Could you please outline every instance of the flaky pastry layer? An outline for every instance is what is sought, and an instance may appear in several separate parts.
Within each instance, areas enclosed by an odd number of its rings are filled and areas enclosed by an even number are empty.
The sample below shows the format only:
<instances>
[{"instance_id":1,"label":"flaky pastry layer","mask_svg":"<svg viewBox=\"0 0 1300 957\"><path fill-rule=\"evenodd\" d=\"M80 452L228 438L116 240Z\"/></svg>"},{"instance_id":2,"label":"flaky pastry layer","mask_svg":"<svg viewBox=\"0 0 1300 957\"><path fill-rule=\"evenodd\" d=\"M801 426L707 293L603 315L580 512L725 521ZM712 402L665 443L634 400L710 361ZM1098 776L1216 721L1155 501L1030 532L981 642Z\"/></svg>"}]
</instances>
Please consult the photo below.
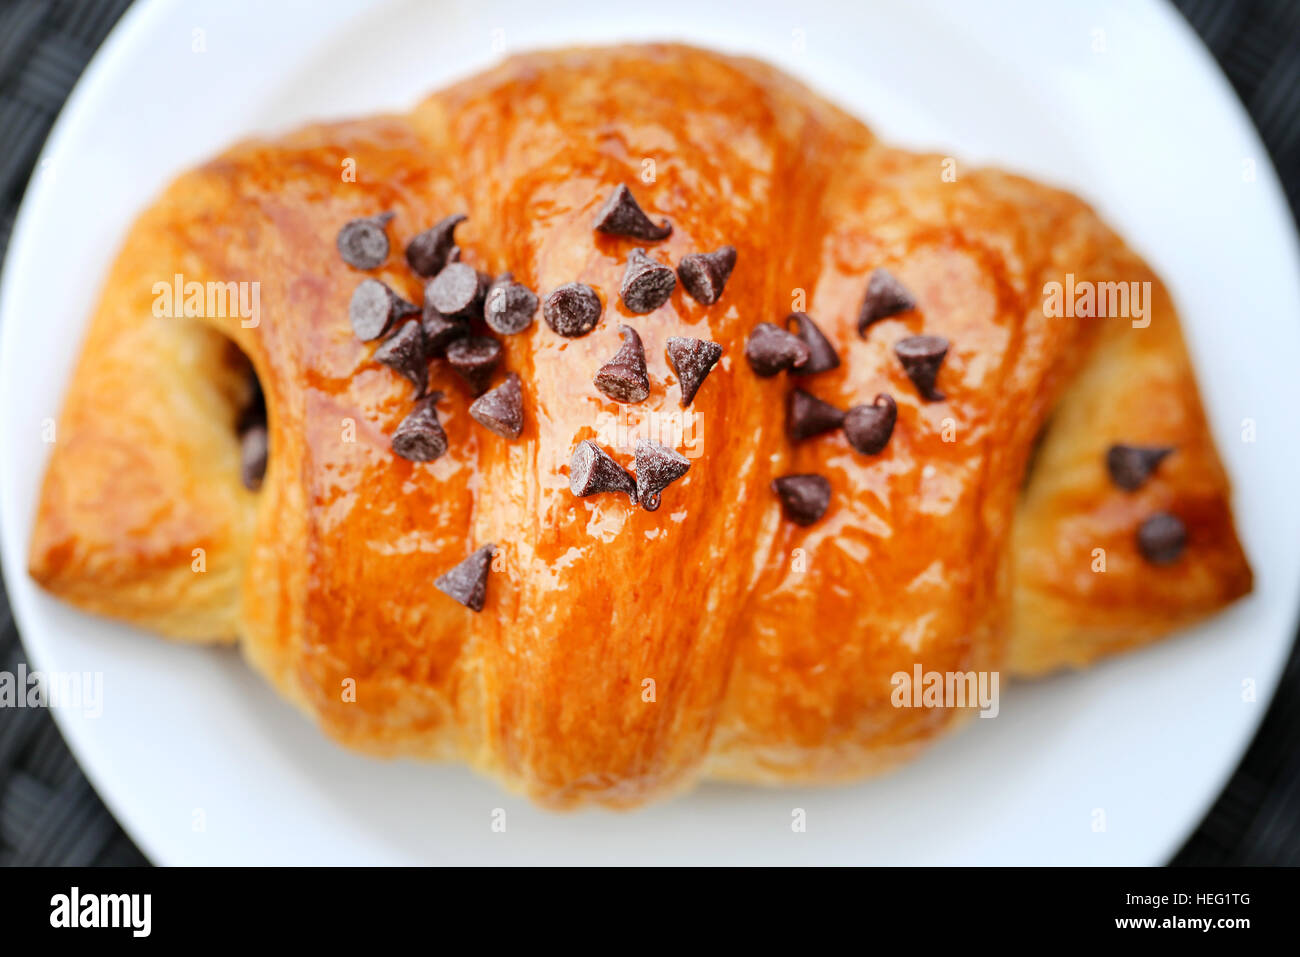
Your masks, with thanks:
<instances>
[{"instance_id":1,"label":"flaky pastry layer","mask_svg":"<svg viewBox=\"0 0 1300 957\"><path fill-rule=\"evenodd\" d=\"M1134 647L1194 622L1250 590L1252 576L1233 529L1227 481L1213 446L1171 299L1148 267L1076 197L1002 172L956 167L879 143L864 125L769 66L679 45L526 54L429 98L410 114L312 127L278 140L246 142L177 180L133 226L103 291L67 396L31 542L30 572L47 589L84 608L189 641L237 641L250 662L339 742L372 754L463 760L549 806L641 804L710 777L773 783L842 781L891 767L953 724L958 711L893 707L891 676L901 671L1040 673ZM439 362L431 370L450 451L429 465L395 457L388 441L410 406L410 383L378 364L348 326L348 300L362 275L340 261L333 239L343 222L391 209L392 255L374 275L418 304L422 287L400 255L409 238L454 211L469 214L457 233L465 261L492 274L507 270L540 294L577 279L602 291L604 318L585 339L561 339L542 322L504 340L504 367L522 377L526 422L519 441L505 441L469 419L465 391ZM725 356L694 398L689 471L650 513L615 495L574 498L566 466L578 441L682 413L663 343L677 334L720 342ZM845 409L887 391L898 401L898 424L883 454L862 457L837 433L793 445L782 431L787 377L757 378L744 363L744 341L757 321L778 321L794 307L810 312L841 354L841 367L796 384ZM629 315L616 296L631 241L592 233L596 207L621 182L674 231L653 250L668 261L731 243L738 262L719 303L703 307L680 289L650 316ZM1151 282L1150 323L1044 316L1044 287L1069 273L1079 282ZM188 282L260 282L260 320L155 318L153 285L179 274ZM272 454L260 492L241 487L234 421L246 396L234 343L250 359L266 393ZM618 324L633 324L645 342L652 393L629 414L592 387L592 375L619 346ZM432 588L435 578L486 542L498 544L485 610L475 615ZM952 343L938 380L946 401L922 402L891 350L901 337L940 334ZM784 520L769 484L791 471L829 477L833 501L824 519L805 529ZM1142 489L1126 493L1109 481L1103 458L1116 441L1177 446ZM867 275L885 267L914 293L918 309L855 331ZM1142 560L1134 529L1156 510L1178 514L1189 532L1183 556L1165 567Z\"/></svg>"}]
</instances>

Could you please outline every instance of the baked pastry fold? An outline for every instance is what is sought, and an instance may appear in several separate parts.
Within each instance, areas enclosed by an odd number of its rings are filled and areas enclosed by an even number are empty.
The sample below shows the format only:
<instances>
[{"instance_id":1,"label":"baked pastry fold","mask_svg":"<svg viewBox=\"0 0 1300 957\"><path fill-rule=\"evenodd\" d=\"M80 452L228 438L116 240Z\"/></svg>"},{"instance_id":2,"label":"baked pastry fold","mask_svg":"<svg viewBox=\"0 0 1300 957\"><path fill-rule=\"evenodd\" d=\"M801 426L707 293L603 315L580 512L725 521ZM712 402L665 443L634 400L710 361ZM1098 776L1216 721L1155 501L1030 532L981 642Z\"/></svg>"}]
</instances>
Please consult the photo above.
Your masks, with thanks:
<instances>
[{"instance_id":1,"label":"baked pastry fold","mask_svg":"<svg viewBox=\"0 0 1300 957\"><path fill-rule=\"evenodd\" d=\"M894 707L890 676L924 670L1035 675L1137 646L1202 619L1251 589L1251 574L1233 527L1227 480L1214 448L1172 301L1153 272L1079 198L1016 176L890 148L852 117L767 65L671 44L527 54L428 98L410 114L314 126L276 140L247 141L175 181L132 227L101 294L63 409L32 537L30 574L67 601L181 640L237 642L250 663L340 742L372 754L463 760L548 806L641 804L714 777L771 784L848 780L896 765L970 711ZM503 339L503 367L521 379L526 421L511 442L474 423L463 383L439 360L429 368L449 449L429 464L394 456L390 437L411 408L411 383L375 361L348 324L350 296L367 275L418 305L424 293L400 252L417 232L458 211L461 260L492 276L507 270L540 295L575 280L601 291L604 316L585 338L561 338L542 321ZM651 512L614 493L578 499L568 487L568 463L579 441L595 438L626 466L636 437L670 422L686 426L676 443L692 464ZM662 263L731 244L737 263L718 302L706 307L678 288L650 315L632 315L617 296L631 248L645 246ZM898 423L880 455L858 454L839 431L796 443L785 436L785 395L796 385L843 409L892 394ZM744 359L750 331L794 311L809 312L840 355L840 366L814 376L756 377ZM260 316L156 317L154 284L178 276L187 282L258 284ZM1073 283L1135 283L1148 290L1145 319L1046 316L1044 288L1069 276ZM620 346L619 324L634 326L645 344L650 396L634 406L613 402L591 379ZM248 401L247 361L264 391L271 451L260 491L241 485L236 422ZM599 205L622 183L672 234L652 245L592 231ZM392 253L366 274L341 262L334 240L342 223L389 210ZM431 583L486 542L497 545L485 607L478 614L445 597ZM685 411L664 344L675 335L718 342L724 354ZM898 340L926 333L951 343L937 378L944 400L925 402L894 354ZM785 520L770 483L788 473L826 476L832 504L807 527ZM1105 461L1115 443L1174 448L1136 491L1116 487ZM917 306L857 329L867 279L879 268L898 279ZM1166 565L1144 558L1136 533L1156 513L1175 515L1186 529L1185 549Z\"/></svg>"}]
</instances>

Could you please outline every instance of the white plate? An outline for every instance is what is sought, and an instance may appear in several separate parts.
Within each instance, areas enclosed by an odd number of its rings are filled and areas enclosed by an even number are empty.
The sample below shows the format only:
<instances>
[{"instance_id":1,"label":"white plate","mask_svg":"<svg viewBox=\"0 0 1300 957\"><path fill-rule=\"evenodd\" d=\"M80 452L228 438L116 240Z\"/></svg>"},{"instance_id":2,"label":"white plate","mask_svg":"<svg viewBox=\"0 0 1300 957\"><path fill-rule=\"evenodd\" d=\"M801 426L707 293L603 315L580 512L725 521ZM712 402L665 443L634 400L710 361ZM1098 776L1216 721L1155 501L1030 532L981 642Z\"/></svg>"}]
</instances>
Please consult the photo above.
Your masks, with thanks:
<instances>
[{"instance_id":1,"label":"white plate","mask_svg":"<svg viewBox=\"0 0 1300 957\"><path fill-rule=\"evenodd\" d=\"M56 711L63 732L103 798L149 856L159 863L310 862L612 862L1161 863L1180 845L1228 778L1268 704L1294 631L1300 564L1300 510L1294 508L1295 409L1300 408L1300 294L1292 223L1265 151L1223 77L1172 8L1153 2L1046 4L1039 0L861 5L755 0L733 6L681 0L599 5L573 0L475 3L258 3L218 1L135 6L91 65L60 119L17 222L2 289L3 555L11 600L33 662L46 669L104 673L103 717ZM838 789L778 791L707 785L689 797L631 815L542 813L460 768L373 761L338 750L247 670L234 653L178 647L73 611L37 591L22 570L44 460L41 421L56 416L86 316L126 226L170 175L246 133L411 104L426 91L492 63L504 48L675 37L771 59L855 111L890 139L1018 169L1088 196L1168 280L1183 314L1215 431L1236 483L1239 526L1258 577L1254 595L1192 633L1093 670L1005 690L998 719L974 722L892 777ZM807 833L791 833L792 808L807 810ZM496 807L508 809L506 834L489 828ZM1254 419L1258 441L1242 442L1241 420ZM1253 681L1257 700L1243 701L1245 681Z\"/></svg>"}]
</instances>

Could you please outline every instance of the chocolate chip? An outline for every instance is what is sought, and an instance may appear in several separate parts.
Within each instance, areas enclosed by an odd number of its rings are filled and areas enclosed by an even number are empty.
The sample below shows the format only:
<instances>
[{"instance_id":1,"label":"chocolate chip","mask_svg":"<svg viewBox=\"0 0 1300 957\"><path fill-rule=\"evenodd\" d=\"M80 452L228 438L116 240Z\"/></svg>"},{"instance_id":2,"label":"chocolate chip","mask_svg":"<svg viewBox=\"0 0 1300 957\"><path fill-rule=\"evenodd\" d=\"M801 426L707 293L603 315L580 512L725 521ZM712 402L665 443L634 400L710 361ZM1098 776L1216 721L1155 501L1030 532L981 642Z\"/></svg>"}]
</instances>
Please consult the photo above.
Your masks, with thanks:
<instances>
[{"instance_id":1,"label":"chocolate chip","mask_svg":"<svg viewBox=\"0 0 1300 957\"><path fill-rule=\"evenodd\" d=\"M453 568L436 579L434 585L437 589L473 611L480 612L485 604L487 580L496 548L495 544L488 544L477 550Z\"/></svg>"},{"instance_id":2,"label":"chocolate chip","mask_svg":"<svg viewBox=\"0 0 1300 957\"><path fill-rule=\"evenodd\" d=\"M717 302L736 263L737 252L734 246L726 245L711 253L690 254L683 256L678 265L678 274L686 291L697 301L704 305L711 305Z\"/></svg>"},{"instance_id":3,"label":"chocolate chip","mask_svg":"<svg viewBox=\"0 0 1300 957\"><path fill-rule=\"evenodd\" d=\"M241 459L241 478L246 488L255 491L261 486L267 463L268 445L267 416L265 398L260 382L250 368L248 375L248 396L239 415L236 425L240 443Z\"/></svg>"},{"instance_id":4,"label":"chocolate chip","mask_svg":"<svg viewBox=\"0 0 1300 957\"><path fill-rule=\"evenodd\" d=\"M622 492L628 494L634 504L637 500L637 486L634 477L594 442L590 440L583 440L575 449L570 463L569 486L575 496L582 497L605 492Z\"/></svg>"},{"instance_id":5,"label":"chocolate chip","mask_svg":"<svg viewBox=\"0 0 1300 957\"><path fill-rule=\"evenodd\" d=\"M913 297L901 283L889 271L879 267L870 276L866 292L859 311L858 322L858 332L864 338L869 327L877 321L915 308L916 303Z\"/></svg>"},{"instance_id":6,"label":"chocolate chip","mask_svg":"<svg viewBox=\"0 0 1300 957\"><path fill-rule=\"evenodd\" d=\"M1187 533L1184 523L1177 517L1169 513L1159 512L1146 519L1138 529L1137 540L1139 549L1146 560L1153 564L1160 565L1169 564L1177 560L1185 549Z\"/></svg>"},{"instance_id":7,"label":"chocolate chip","mask_svg":"<svg viewBox=\"0 0 1300 957\"><path fill-rule=\"evenodd\" d=\"M387 259L390 247L385 227L395 214L387 212L375 217L350 220L340 230L336 239L336 245L344 262L357 269L368 270L377 268Z\"/></svg>"},{"instance_id":8,"label":"chocolate chip","mask_svg":"<svg viewBox=\"0 0 1300 957\"><path fill-rule=\"evenodd\" d=\"M517 334L527 329L532 323L539 304L538 296L524 285L515 281L508 272L494 280L487 292L484 307L484 317L487 324L493 331L503 335Z\"/></svg>"},{"instance_id":9,"label":"chocolate chip","mask_svg":"<svg viewBox=\"0 0 1300 957\"><path fill-rule=\"evenodd\" d=\"M787 330L792 320L796 325L796 335L809 349L809 359L803 366L791 372L797 375L811 375L837 368L840 364L840 359L834 347L807 313L795 312L787 316L785 323Z\"/></svg>"},{"instance_id":10,"label":"chocolate chip","mask_svg":"<svg viewBox=\"0 0 1300 957\"><path fill-rule=\"evenodd\" d=\"M620 290L620 295L627 309L634 314L646 314L658 308L668 301L676 284L676 276L671 268L648 257L644 249L636 248L630 252Z\"/></svg>"},{"instance_id":11,"label":"chocolate chip","mask_svg":"<svg viewBox=\"0 0 1300 957\"><path fill-rule=\"evenodd\" d=\"M452 342L469 335L470 327L467 322L457 319L448 319L426 302L421 325L424 333L427 356L432 357L445 355L446 347Z\"/></svg>"},{"instance_id":12,"label":"chocolate chip","mask_svg":"<svg viewBox=\"0 0 1300 957\"><path fill-rule=\"evenodd\" d=\"M1133 491L1141 487L1150 477L1164 458L1173 452L1174 448L1170 446L1136 446L1116 444L1110 447L1107 453L1106 462L1110 477L1113 483L1120 488L1127 491Z\"/></svg>"},{"instance_id":13,"label":"chocolate chip","mask_svg":"<svg viewBox=\"0 0 1300 957\"><path fill-rule=\"evenodd\" d=\"M771 377L786 369L803 367L810 359L810 349L799 338L771 323L764 322L758 324L752 331L746 344L746 356L754 372L761 377Z\"/></svg>"},{"instance_id":14,"label":"chocolate chip","mask_svg":"<svg viewBox=\"0 0 1300 957\"><path fill-rule=\"evenodd\" d=\"M490 431L511 440L519 438L523 427L523 403L520 377L514 373L509 373L504 381L495 388L485 393L471 404L468 411L471 417Z\"/></svg>"},{"instance_id":15,"label":"chocolate chip","mask_svg":"<svg viewBox=\"0 0 1300 957\"><path fill-rule=\"evenodd\" d=\"M790 440L796 442L839 428L845 420L845 412L838 408L800 389L795 389L787 396L786 421L786 431Z\"/></svg>"},{"instance_id":16,"label":"chocolate chip","mask_svg":"<svg viewBox=\"0 0 1300 957\"><path fill-rule=\"evenodd\" d=\"M437 416L436 403L444 397L442 392L436 391L417 401L413 411L405 417L394 432L391 443L393 451L398 455L411 461L422 462L434 461L447 451L447 438Z\"/></svg>"},{"instance_id":17,"label":"chocolate chip","mask_svg":"<svg viewBox=\"0 0 1300 957\"><path fill-rule=\"evenodd\" d=\"M925 335L906 338L896 343L894 350L905 371L925 401L940 401L947 397L935 389L937 374L949 348L948 339L936 336Z\"/></svg>"},{"instance_id":18,"label":"chocolate chip","mask_svg":"<svg viewBox=\"0 0 1300 957\"><path fill-rule=\"evenodd\" d=\"M543 305L543 315L549 326L559 335L570 338L582 337L589 333L599 322L602 308L599 296L593 288L580 282L572 282L559 287L547 296Z\"/></svg>"},{"instance_id":19,"label":"chocolate chip","mask_svg":"<svg viewBox=\"0 0 1300 957\"><path fill-rule=\"evenodd\" d=\"M681 406L685 408L690 405L701 384L722 356L723 350L719 344L711 341L685 337L669 337L666 346L667 359L678 378L681 391Z\"/></svg>"},{"instance_id":20,"label":"chocolate chip","mask_svg":"<svg viewBox=\"0 0 1300 957\"><path fill-rule=\"evenodd\" d=\"M418 307L399 296L385 284L375 279L365 279L355 289L349 305L349 318L355 334L363 341L369 341L384 335L400 319L420 311Z\"/></svg>"},{"instance_id":21,"label":"chocolate chip","mask_svg":"<svg viewBox=\"0 0 1300 957\"><path fill-rule=\"evenodd\" d=\"M670 235L672 228L666 219L657 227L642 210L626 185L620 184L606 201L599 211L593 226L595 230L609 234L618 235L649 241L659 241Z\"/></svg>"},{"instance_id":22,"label":"chocolate chip","mask_svg":"<svg viewBox=\"0 0 1300 957\"><path fill-rule=\"evenodd\" d=\"M897 419L897 407L894 399L885 392L875 395L873 403L854 406L846 415L843 425L844 434L851 447L862 454L871 455L879 454L888 444Z\"/></svg>"},{"instance_id":23,"label":"chocolate chip","mask_svg":"<svg viewBox=\"0 0 1300 957\"><path fill-rule=\"evenodd\" d=\"M637 442L634 455L635 460L637 499L646 511L656 511L660 505L660 493L669 485L686 474L690 467L689 461L676 451L642 439Z\"/></svg>"},{"instance_id":24,"label":"chocolate chip","mask_svg":"<svg viewBox=\"0 0 1300 957\"><path fill-rule=\"evenodd\" d=\"M423 395L428 383L428 358L424 334L419 322L407 322L396 333L378 347L373 355L373 359L409 379L415 387L417 396Z\"/></svg>"},{"instance_id":25,"label":"chocolate chip","mask_svg":"<svg viewBox=\"0 0 1300 957\"><path fill-rule=\"evenodd\" d=\"M463 214L454 214L443 219L429 229L417 235L408 243L405 253L408 264L417 275L426 278L434 277L449 263L459 259L459 249L454 244L454 232L456 227L468 218ZM451 256L455 249L455 257Z\"/></svg>"},{"instance_id":26,"label":"chocolate chip","mask_svg":"<svg viewBox=\"0 0 1300 957\"><path fill-rule=\"evenodd\" d=\"M426 287L426 303L449 319L468 318L474 313L481 302L480 296L481 288L479 275L476 270L464 263L452 263L444 267Z\"/></svg>"},{"instance_id":27,"label":"chocolate chip","mask_svg":"<svg viewBox=\"0 0 1300 957\"><path fill-rule=\"evenodd\" d=\"M248 395L239 414L236 425L237 432L241 434L248 429L257 425L266 425L267 416L264 392L256 375L250 367L247 379Z\"/></svg>"},{"instance_id":28,"label":"chocolate chip","mask_svg":"<svg viewBox=\"0 0 1300 957\"><path fill-rule=\"evenodd\" d=\"M255 424L244 430L240 436L241 476L244 486L250 490L255 491L261 487L268 460L269 442L268 430L265 424Z\"/></svg>"},{"instance_id":29,"label":"chocolate chip","mask_svg":"<svg viewBox=\"0 0 1300 957\"><path fill-rule=\"evenodd\" d=\"M481 395L489 386L493 370L499 362L503 352L501 344L491 337L472 336L455 340L446 347L446 357L450 366L461 376L473 395Z\"/></svg>"},{"instance_id":30,"label":"chocolate chip","mask_svg":"<svg viewBox=\"0 0 1300 957\"><path fill-rule=\"evenodd\" d=\"M778 477L772 483L772 487L780 499L786 517L800 526L811 525L823 516L829 506L831 490L829 481L823 476L815 474L794 474Z\"/></svg>"},{"instance_id":31,"label":"chocolate chip","mask_svg":"<svg viewBox=\"0 0 1300 957\"><path fill-rule=\"evenodd\" d=\"M608 397L620 403L639 403L647 398L650 390L643 344L637 332L629 326L621 325L618 330L624 341L615 355L598 370L593 381L597 388Z\"/></svg>"}]
</instances>

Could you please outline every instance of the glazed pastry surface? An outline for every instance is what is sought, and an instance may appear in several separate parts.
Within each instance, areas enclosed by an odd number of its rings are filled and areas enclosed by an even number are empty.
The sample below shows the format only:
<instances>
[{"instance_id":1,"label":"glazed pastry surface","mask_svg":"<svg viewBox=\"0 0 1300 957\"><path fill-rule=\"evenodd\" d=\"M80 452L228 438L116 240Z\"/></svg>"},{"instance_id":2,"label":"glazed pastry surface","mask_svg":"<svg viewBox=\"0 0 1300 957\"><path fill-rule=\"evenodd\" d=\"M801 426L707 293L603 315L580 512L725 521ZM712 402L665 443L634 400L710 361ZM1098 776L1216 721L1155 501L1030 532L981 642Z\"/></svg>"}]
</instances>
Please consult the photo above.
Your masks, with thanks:
<instances>
[{"instance_id":1,"label":"glazed pastry surface","mask_svg":"<svg viewBox=\"0 0 1300 957\"><path fill-rule=\"evenodd\" d=\"M960 168L949 182L941 158L882 145L861 123L765 64L670 45L526 54L427 99L410 114L308 128L279 140L246 142L175 181L131 229L100 298L63 410L31 544L31 575L74 604L184 640L237 642L250 662L339 742L372 754L463 760L543 804L632 806L681 791L704 777L775 783L829 783L883 770L907 758L969 711L893 707L891 676L898 671L1041 673L1139 645L1196 621L1249 591L1252 576L1232 525L1228 483L1213 446L1172 302L1152 271L1076 197L1002 172ZM349 298L360 279L373 275L418 305L423 287L401 255L410 237L457 211L463 261L493 275L507 270L541 296L573 280L593 285L605 303L601 323L585 338L560 338L542 320L503 341L502 369L522 377L526 425L516 442L485 431L466 412L471 398L441 360L430 368L449 451L427 465L394 456L389 439L411 407L411 383L378 363L348 323ZM615 494L574 497L567 463L580 440L596 439L629 468L633 443L683 421L676 378L663 353L670 335L714 340L725 352L693 400L678 447L692 463L652 513ZM650 315L631 315L617 296L628 254L638 246L670 265L730 243L738 261L718 303L701 306L680 287ZM785 394L795 385L845 409L887 391L898 403L897 427L881 455L857 454L839 432L794 444L784 435ZM840 353L841 367L815 376L758 378L745 363L745 340L758 321L780 322L793 308L809 312ZM1071 273L1077 281L1151 282L1150 323L1044 316L1044 285ZM154 317L155 282L260 282L260 322ZM250 359L267 398L271 458L260 492L242 487L235 422L248 394L238 349ZM594 389L591 377L620 347L619 324L634 326L645 343L651 395L624 407ZM341 262L333 240L344 222L390 210L392 251L382 268L364 274ZM599 205L621 183L673 234L652 245L592 231ZM808 471L830 479L832 503L822 520L803 528L786 520L769 485L777 476ZM937 380L945 401L923 402L892 352L897 340L924 332L952 343ZM483 612L472 612L433 588L433 580L485 543L497 544ZM1104 463L1114 442L1177 447L1138 491L1116 488ZM918 308L856 331L867 276L886 268L914 294ZM1138 553L1136 527L1158 510L1183 519L1188 544L1177 562L1155 566Z\"/></svg>"}]
</instances>

